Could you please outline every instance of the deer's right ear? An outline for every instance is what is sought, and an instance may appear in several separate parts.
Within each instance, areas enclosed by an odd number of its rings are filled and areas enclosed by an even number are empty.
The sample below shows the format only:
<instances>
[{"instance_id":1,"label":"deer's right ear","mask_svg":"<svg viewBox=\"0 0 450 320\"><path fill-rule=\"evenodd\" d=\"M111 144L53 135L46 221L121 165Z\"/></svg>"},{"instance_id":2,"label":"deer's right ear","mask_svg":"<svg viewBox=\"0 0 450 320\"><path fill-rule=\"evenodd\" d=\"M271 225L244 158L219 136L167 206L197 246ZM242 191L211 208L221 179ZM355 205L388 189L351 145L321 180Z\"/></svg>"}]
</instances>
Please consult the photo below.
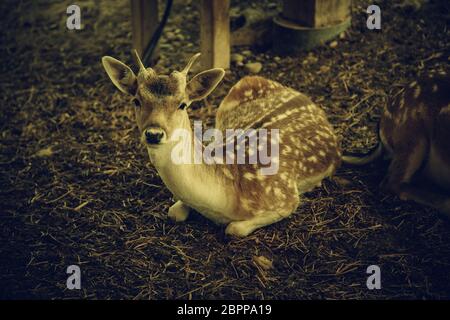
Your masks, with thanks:
<instances>
[{"instance_id":1,"label":"deer's right ear","mask_svg":"<svg viewBox=\"0 0 450 320\"><path fill-rule=\"evenodd\" d=\"M132 95L135 95L137 87L137 80L135 75L131 69L126 65L120 61L112 57L108 56L104 56L102 59L102 63L109 77L113 83L121 92Z\"/></svg>"}]
</instances>

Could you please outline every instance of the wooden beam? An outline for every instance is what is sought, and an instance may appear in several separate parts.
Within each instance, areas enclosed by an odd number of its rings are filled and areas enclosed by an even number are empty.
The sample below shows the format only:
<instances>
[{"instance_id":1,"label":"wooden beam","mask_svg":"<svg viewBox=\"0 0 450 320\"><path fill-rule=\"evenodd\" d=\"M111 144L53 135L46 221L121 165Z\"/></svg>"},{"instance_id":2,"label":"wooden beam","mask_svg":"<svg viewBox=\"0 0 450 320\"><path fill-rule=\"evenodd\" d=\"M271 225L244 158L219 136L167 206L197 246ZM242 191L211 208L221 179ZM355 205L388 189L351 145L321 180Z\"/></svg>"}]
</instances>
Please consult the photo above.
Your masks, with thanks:
<instances>
[{"instance_id":1,"label":"wooden beam","mask_svg":"<svg viewBox=\"0 0 450 320\"><path fill-rule=\"evenodd\" d=\"M273 47L274 51L280 54L292 54L300 52L304 50L309 50L334 38L349 27L351 22L351 16L350 12L351 4L351 0L283 0L283 10L282 14L274 18L273 37Z\"/></svg>"},{"instance_id":2,"label":"wooden beam","mask_svg":"<svg viewBox=\"0 0 450 320\"><path fill-rule=\"evenodd\" d=\"M141 57L159 23L158 6L158 0L131 0L132 35L132 45L134 49L136 49ZM158 54L158 48L156 48L152 56L152 61Z\"/></svg>"},{"instance_id":3,"label":"wooden beam","mask_svg":"<svg viewBox=\"0 0 450 320\"><path fill-rule=\"evenodd\" d=\"M315 27L320 27L338 24L350 18L350 12L351 0L317 0L316 5L315 23Z\"/></svg>"},{"instance_id":4,"label":"wooden beam","mask_svg":"<svg viewBox=\"0 0 450 320\"><path fill-rule=\"evenodd\" d=\"M230 40L229 17L230 0L201 0L200 17L201 17L200 26L202 65L203 68L213 68L218 67L228 69L230 66Z\"/></svg>"},{"instance_id":5,"label":"wooden beam","mask_svg":"<svg viewBox=\"0 0 450 320\"><path fill-rule=\"evenodd\" d=\"M283 17L290 21L309 27L314 27L315 4L315 0L284 0L283 3L283 14L282 12Z\"/></svg>"},{"instance_id":6,"label":"wooden beam","mask_svg":"<svg viewBox=\"0 0 450 320\"><path fill-rule=\"evenodd\" d=\"M350 18L350 10L351 0L283 0L283 17L295 23L297 23L306 27L314 28L318 28L338 24Z\"/></svg>"}]
</instances>

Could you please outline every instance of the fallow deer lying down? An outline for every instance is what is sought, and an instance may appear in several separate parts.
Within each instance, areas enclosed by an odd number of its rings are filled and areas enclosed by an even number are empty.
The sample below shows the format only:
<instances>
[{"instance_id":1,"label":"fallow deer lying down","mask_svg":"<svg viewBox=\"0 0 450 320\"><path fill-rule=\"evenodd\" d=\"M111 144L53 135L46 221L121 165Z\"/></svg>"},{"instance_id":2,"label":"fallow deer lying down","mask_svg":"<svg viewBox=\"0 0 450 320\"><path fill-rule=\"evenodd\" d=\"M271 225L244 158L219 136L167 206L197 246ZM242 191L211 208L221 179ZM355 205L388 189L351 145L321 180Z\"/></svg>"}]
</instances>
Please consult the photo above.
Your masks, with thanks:
<instances>
[{"instance_id":1,"label":"fallow deer lying down","mask_svg":"<svg viewBox=\"0 0 450 320\"><path fill-rule=\"evenodd\" d=\"M223 132L229 129L253 129L259 144L277 138L279 145L278 155L270 158L270 165L275 164L278 169L274 174L262 174L260 169L268 167L261 163L227 164L218 160L211 163L192 163L176 164L171 157L177 142L176 135L180 128L189 133L189 145L195 145L197 137L193 135L190 121L186 109L194 101L203 99L213 91L225 75L224 70L217 68L201 72L188 81L188 71L200 54L194 55L181 72L175 71L168 75L158 75L150 68L145 68L135 51L134 56L140 68L137 75L125 64L109 56L102 57L103 66L115 86L121 91L131 96L135 104L135 114L142 141L147 148L150 159L165 184L178 200L169 210L169 216L176 221L185 221L191 207L216 223L227 224L226 233L235 236L246 236L258 228L277 222L293 213L299 205L299 196L319 185L324 178L332 175L340 163L341 156L338 141L324 112L301 93L261 77L245 77L233 86L218 108L216 118L216 128ZM279 129L277 134L262 138L262 129ZM259 150L253 150L246 143L245 154L247 158ZM232 152L239 151L237 145ZM205 150L210 145L201 147Z\"/></svg>"},{"instance_id":2,"label":"fallow deer lying down","mask_svg":"<svg viewBox=\"0 0 450 320\"><path fill-rule=\"evenodd\" d=\"M398 195L402 200L413 200L419 203L430 206L450 216L450 76L441 76L421 78L403 89L389 101L381 117L379 128L380 142L375 150L364 157L343 156L343 162L362 165L370 162L384 153L391 159L387 175L383 182L384 187Z\"/></svg>"}]
</instances>

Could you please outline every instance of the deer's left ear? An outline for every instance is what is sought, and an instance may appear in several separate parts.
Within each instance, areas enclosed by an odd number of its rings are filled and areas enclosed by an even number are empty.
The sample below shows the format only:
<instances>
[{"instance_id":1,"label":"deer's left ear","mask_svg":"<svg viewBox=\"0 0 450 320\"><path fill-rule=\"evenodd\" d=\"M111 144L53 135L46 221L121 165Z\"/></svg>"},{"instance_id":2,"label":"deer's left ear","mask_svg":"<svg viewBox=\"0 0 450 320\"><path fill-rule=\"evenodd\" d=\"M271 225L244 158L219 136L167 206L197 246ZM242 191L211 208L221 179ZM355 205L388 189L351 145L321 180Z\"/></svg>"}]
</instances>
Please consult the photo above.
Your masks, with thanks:
<instances>
[{"instance_id":1,"label":"deer's left ear","mask_svg":"<svg viewBox=\"0 0 450 320\"><path fill-rule=\"evenodd\" d=\"M190 101L196 101L204 99L207 96L214 90L223 78L225 74L224 69L219 68L215 68L202 72L198 74L190 80L186 87L186 91Z\"/></svg>"}]
</instances>

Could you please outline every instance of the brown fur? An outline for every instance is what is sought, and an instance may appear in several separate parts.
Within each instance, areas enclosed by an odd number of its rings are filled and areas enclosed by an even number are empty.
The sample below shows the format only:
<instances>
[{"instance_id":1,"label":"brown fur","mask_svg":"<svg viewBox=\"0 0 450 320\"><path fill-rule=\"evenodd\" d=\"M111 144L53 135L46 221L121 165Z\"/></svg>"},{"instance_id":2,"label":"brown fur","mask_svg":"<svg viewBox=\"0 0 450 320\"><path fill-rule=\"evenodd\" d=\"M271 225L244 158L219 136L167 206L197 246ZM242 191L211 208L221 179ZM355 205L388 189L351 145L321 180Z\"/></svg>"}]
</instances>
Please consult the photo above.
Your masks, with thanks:
<instances>
[{"instance_id":1,"label":"brown fur","mask_svg":"<svg viewBox=\"0 0 450 320\"><path fill-rule=\"evenodd\" d=\"M444 212L450 210L446 205L450 191L450 176L446 176L446 172L450 171L450 79L447 75L433 78L426 77L412 83L397 94L387 106L382 116L380 124L380 136L384 146L391 155L392 159L385 182L387 188L398 194L405 199L410 199L433 206ZM440 198L435 193L432 197L429 193L420 192L418 187L412 187L413 179L420 175L435 184L439 184L443 193L447 195ZM436 181L436 177L429 174L430 170L441 172L443 182ZM436 161L436 155L443 161ZM436 150L432 154L431 150Z\"/></svg>"},{"instance_id":2,"label":"brown fur","mask_svg":"<svg viewBox=\"0 0 450 320\"><path fill-rule=\"evenodd\" d=\"M226 170L232 174L223 176L233 177L239 205L238 211L240 216L256 215L260 212L277 211L284 215L288 215L295 210L299 203L299 194L310 190L298 190L298 184L319 174L326 171L330 166L337 168L340 163L340 151L338 142L324 112L312 103L310 99L299 93L276 82L259 77L254 76L243 78L232 88L219 107L216 118L216 127L222 130L228 128L279 129L280 148L279 153L279 174L264 176L257 174L261 164L254 165L248 164L219 167L219 171ZM277 120L276 116L287 114L287 116ZM248 145L246 151L248 157Z\"/></svg>"}]
</instances>

